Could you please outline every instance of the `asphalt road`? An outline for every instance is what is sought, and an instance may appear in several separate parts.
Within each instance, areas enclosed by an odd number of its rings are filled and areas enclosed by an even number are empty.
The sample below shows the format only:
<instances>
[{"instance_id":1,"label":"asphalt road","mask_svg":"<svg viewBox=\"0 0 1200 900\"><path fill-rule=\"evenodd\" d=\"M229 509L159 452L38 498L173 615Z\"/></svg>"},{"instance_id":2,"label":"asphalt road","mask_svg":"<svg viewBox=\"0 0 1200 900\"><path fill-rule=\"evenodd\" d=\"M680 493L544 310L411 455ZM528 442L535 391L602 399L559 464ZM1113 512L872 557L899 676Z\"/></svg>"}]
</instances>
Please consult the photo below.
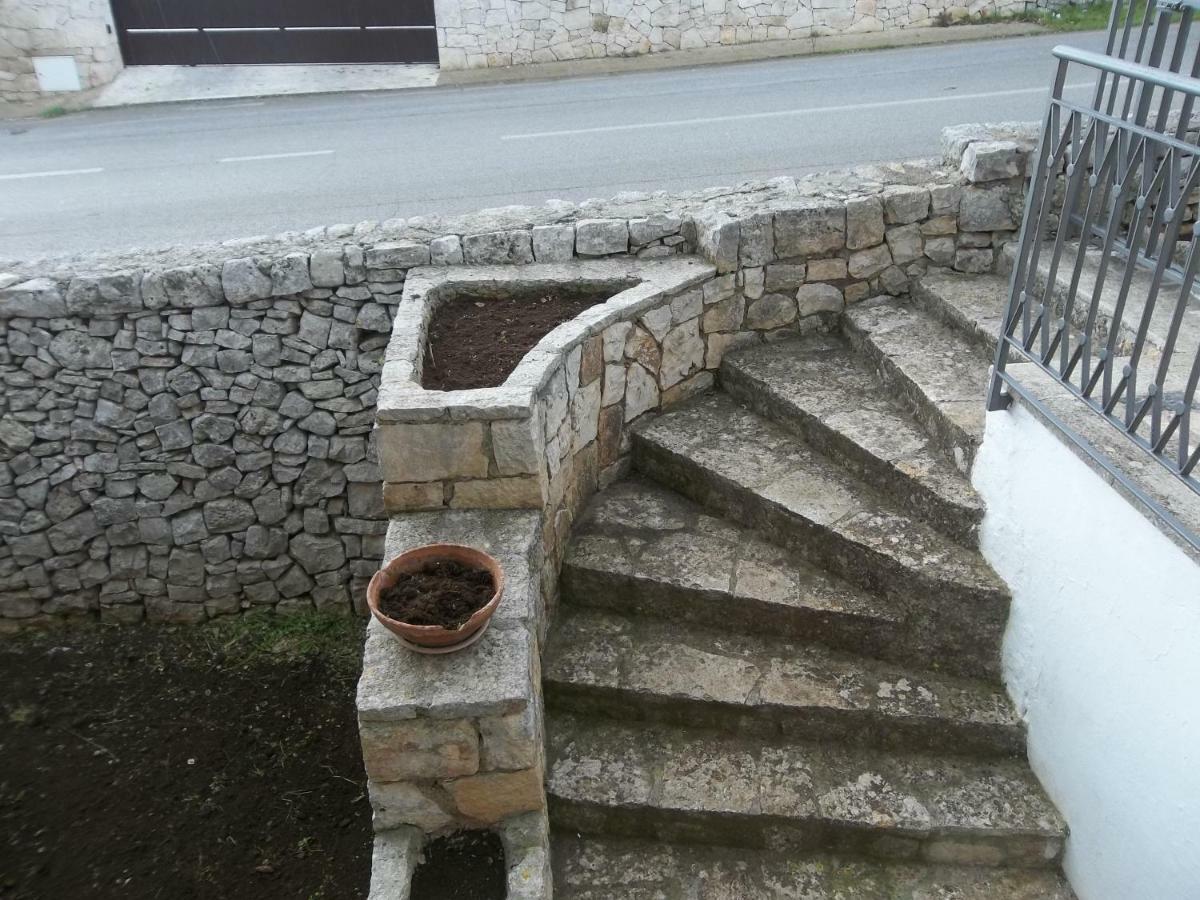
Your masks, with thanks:
<instances>
[{"instance_id":1,"label":"asphalt road","mask_svg":"<svg viewBox=\"0 0 1200 900\"><path fill-rule=\"evenodd\" d=\"M1041 118L1053 65L1050 47L1063 42L1099 50L1101 33L1015 39L544 82L416 90L384 94L328 95L89 111L57 119L0 122L0 258L243 237L337 222L468 211L486 206L610 196L622 190L680 190L938 153L940 128L951 123Z\"/></svg>"}]
</instances>

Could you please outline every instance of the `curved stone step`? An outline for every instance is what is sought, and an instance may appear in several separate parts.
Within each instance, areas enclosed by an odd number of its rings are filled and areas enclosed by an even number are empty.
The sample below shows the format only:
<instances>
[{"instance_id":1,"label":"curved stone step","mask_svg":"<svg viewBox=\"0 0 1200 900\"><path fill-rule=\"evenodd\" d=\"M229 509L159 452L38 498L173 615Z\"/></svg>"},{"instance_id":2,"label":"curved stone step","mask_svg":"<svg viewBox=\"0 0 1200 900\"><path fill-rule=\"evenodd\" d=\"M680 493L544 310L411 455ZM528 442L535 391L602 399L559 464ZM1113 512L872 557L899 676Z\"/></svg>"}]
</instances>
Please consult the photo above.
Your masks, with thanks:
<instances>
[{"instance_id":1,"label":"curved stone step","mask_svg":"<svg viewBox=\"0 0 1200 900\"><path fill-rule=\"evenodd\" d=\"M915 627L932 642L961 646L961 654L952 661L959 671L993 675L998 669L999 644L1008 609L1008 591L979 555L897 509L877 492L770 421L718 394L696 399L636 428L633 437L634 466L654 479L802 554L807 560L872 591L903 598Z\"/></svg>"},{"instance_id":2,"label":"curved stone step","mask_svg":"<svg viewBox=\"0 0 1200 900\"><path fill-rule=\"evenodd\" d=\"M725 734L754 735L959 754L1024 756L1024 729L1002 688L974 681L914 670L809 644L584 609L563 610L551 634L542 666L546 705L566 711L602 715L621 721L645 720L713 729Z\"/></svg>"},{"instance_id":3,"label":"curved stone step","mask_svg":"<svg viewBox=\"0 0 1200 900\"><path fill-rule=\"evenodd\" d=\"M802 898L806 900L1001 900L1074 900L1073 892L1058 874L1039 870L881 862L819 853L798 853L792 850L756 851L739 847L701 846L590 836L584 838L559 833L551 835L556 897L560 900L762 900L769 898Z\"/></svg>"},{"instance_id":4,"label":"curved stone step","mask_svg":"<svg viewBox=\"0 0 1200 900\"><path fill-rule=\"evenodd\" d=\"M929 313L954 330L969 338L984 366L993 362L1008 300L1009 283L1007 278L996 275L969 275L946 271L934 270L911 283L911 295L920 308Z\"/></svg>"},{"instance_id":5,"label":"curved stone step","mask_svg":"<svg viewBox=\"0 0 1200 900\"><path fill-rule=\"evenodd\" d=\"M852 344L874 365L886 387L911 410L919 423L962 472L969 472L983 435L989 368L970 337L919 308L890 298L875 298L846 310L842 325Z\"/></svg>"},{"instance_id":6,"label":"curved stone step","mask_svg":"<svg viewBox=\"0 0 1200 900\"><path fill-rule=\"evenodd\" d=\"M902 605L820 572L789 551L767 541L752 530L715 517L682 496L643 479L633 478L614 484L595 496L575 525L561 572L561 593L565 605L594 607L644 616L819 643L881 658L916 660L942 656L941 648L916 649L906 637L906 611Z\"/></svg>"},{"instance_id":7,"label":"curved stone step","mask_svg":"<svg viewBox=\"0 0 1200 900\"><path fill-rule=\"evenodd\" d=\"M1024 764L1013 760L978 761L841 746L739 740L690 729L628 725L551 713L547 717L547 792L552 826L558 830L687 843L707 843L758 848L820 849L869 857L1031 868L1057 866L1063 847L1066 827Z\"/></svg>"},{"instance_id":8,"label":"curved stone step","mask_svg":"<svg viewBox=\"0 0 1200 900\"><path fill-rule=\"evenodd\" d=\"M722 389L744 404L804 437L806 441L891 497L903 509L970 546L975 546L984 506L963 475L954 468L926 434L900 406L883 392L875 377L846 344L834 336L816 335L798 340L756 347L725 356L720 370Z\"/></svg>"}]
</instances>

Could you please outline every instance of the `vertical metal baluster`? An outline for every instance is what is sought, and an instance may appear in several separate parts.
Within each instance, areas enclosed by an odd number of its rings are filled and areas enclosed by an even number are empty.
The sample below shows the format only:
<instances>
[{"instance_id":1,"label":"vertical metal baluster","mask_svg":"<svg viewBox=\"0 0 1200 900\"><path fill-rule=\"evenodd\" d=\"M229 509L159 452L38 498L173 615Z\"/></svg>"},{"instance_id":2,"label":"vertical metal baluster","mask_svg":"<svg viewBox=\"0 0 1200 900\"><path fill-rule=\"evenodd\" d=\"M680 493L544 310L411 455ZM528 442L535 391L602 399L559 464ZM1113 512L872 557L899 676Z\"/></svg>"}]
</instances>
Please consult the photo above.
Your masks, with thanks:
<instances>
[{"instance_id":1,"label":"vertical metal baluster","mask_svg":"<svg viewBox=\"0 0 1200 900\"><path fill-rule=\"evenodd\" d=\"M1175 214L1175 203L1174 184L1167 173L1174 173L1177 154L1175 148L1170 148L1161 166L1160 175L1156 180L1159 184L1160 207L1162 195L1165 191L1171 208L1164 232L1163 252L1158 257L1136 338L1130 363L1131 371L1126 387L1126 429L1136 429L1147 408L1143 403L1136 415L1133 410L1138 405L1137 396L1138 369L1165 274L1172 258L1166 248L1173 246L1177 237L1182 216ZM1161 397L1162 389L1165 384L1165 372L1161 370L1149 389L1151 402ZM1186 187L1189 191L1196 186L1200 173L1200 168L1193 166ZM1168 346L1172 345L1176 335L1168 335ZM1129 268L1130 273L1135 267L1131 264Z\"/></svg>"},{"instance_id":2,"label":"vertical metal baluster","mask_svg":"<svg viewBox=\"0 0 1200 900\"><path fill-rule=\"evenodd\" d=\"M1005 409L1011 400L1004 394L1001 375L1006 369L1009 352L1009 341L1017 326L1018 316L1023 323L1023 345L1027 343L1030 324L1028 296L1024 288L1025 274L1031 257L1031 246L1040 242L1033 236L1038 232L1031 228L1034 219L1035 199L1051 181L1049 174L1049 159L1054 134L1054 124L1059 118L1056 114L1056 103L1061 97L1067 71L1067 62L1060 59L1035 157L1036 161L1026 199L1020 234L1020 243L1009 286L1009 299L994 363L987 405L988 411Z\"/></svg>"},{"instance_id":3,"label":"vertical metal baluster","mask_svg":"<svg viewBox=\"0 0 1200 900\"><path fill-rule=\"evenodd\" d=\"M1080 126L1080 115L1072 113L1070 127L1071 141L1067 169L1068 181L1046 281L1047 286L1043 301L1040 343L1042 361L1047 364L1053 348L1050 331L1054 306L1050 301L1050 295L1057 282L1057 275L1063 249L1068 233L1068 223L1075 207L1077 197L1087 169L1085 164L1087 147L1081 147ZM1069 319L1069 310L1074 306L1074 296L1068 293L1061 301L1065 319ZM1089 140L1094 131L1089 129Z\"/></svg>"}]
</instances>

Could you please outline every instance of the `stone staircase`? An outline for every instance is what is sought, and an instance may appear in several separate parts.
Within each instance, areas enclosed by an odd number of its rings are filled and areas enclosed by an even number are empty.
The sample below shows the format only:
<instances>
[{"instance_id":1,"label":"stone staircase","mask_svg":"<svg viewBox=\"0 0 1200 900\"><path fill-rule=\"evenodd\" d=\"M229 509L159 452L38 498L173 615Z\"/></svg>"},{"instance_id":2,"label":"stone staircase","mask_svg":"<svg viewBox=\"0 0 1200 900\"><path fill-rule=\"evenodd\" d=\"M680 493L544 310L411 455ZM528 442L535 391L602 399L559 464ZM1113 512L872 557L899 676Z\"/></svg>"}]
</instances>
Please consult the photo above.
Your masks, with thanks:
<instances>
[{"instance_id":1,"label":"stone staircase","mask_svg":"<svg viewBox=\"0 0 1200 900\"><path fill-rule=\"evenodd\" d=\"M842 332L753 347L724 358L719 389L642 424L633 437L634 475L600 493L578 524L562 572L562 601L544 659L548 789L558 898L596 898L1070 898L1058 869L1067 829L1024 761L1024 731L999 682L999 646L1009 604L1006 589L980 556L975 542L982 509L965 476L981 439L989 334L1002 308L1005 287L999 279L929 275L907 302L881 298L848 311Z\"/></svg>"}]
</instances>

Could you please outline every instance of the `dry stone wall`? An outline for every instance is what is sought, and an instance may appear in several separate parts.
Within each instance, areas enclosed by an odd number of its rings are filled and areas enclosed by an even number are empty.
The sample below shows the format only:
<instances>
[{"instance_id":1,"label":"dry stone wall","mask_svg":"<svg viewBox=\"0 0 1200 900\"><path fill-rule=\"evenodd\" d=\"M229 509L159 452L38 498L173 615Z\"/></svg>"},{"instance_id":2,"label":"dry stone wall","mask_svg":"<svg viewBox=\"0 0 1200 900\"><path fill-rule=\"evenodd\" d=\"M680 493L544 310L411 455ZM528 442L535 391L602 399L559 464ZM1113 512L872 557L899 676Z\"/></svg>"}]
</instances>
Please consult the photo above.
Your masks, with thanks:
<instances>
[{"instance_id":1,"label":"dry stone wall","mask_svg":"<svg viewBox=\"0 0 1200 900\"><path fill-rule=\"evenodd\" d=\"M0 630L71 616L189 622L248 609L350 608L361 601L363 584L381 560L387 510L508 507L542 510L547 597L575 514L597 484L620 473L634 420L706 386L727 347L828 322L845 306L875 293L903 293L911 277L934 265L985 272L1017 224L1026 145L985 130L961 139L954 165L906 164L685 194L627 194L610 201L507 208L464 217L346 225L216 246L57 260L0 262ZM704 273L673 290L644 293L630 307L591 311L555 334L521 400L484 415L468 396L451 424L449 407L378 402L386 349L411 269L466 273L483 265L532 272L531 263L606 259L666 263L695 254ZM395 445L377 453L376 436L403 422L421 427ZM469 472L456 468L476 432L487 458ZM446 471L416 472L420 446ZM378 459L388 468L386 495Z\"/></svg>"}]
</instances>

